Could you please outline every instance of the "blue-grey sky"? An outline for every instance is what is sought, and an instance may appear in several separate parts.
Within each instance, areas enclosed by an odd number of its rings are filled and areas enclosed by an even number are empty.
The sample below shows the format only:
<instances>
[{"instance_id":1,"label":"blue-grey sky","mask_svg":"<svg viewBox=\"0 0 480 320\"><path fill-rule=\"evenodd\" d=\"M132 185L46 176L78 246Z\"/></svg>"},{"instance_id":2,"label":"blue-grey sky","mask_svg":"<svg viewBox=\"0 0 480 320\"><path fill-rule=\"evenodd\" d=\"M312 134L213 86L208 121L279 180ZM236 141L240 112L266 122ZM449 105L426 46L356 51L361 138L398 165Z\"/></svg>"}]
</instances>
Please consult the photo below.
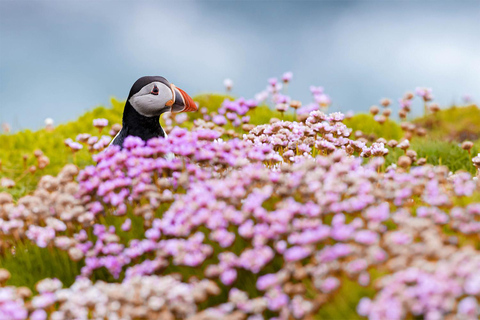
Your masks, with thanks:
<instances>
[{"instance_id":1,"label":"blue-grey sky","mask_svg":"<svg viewBox=\"0 0 480 320\"><path fill-rule=\"evenodd\" d=\"M470 94L477 102L480 98L480 1L272 1L88 1L82 0L44 1L0 0L0 122L9 122L15 130L27 128L35 129L43 126L44 118L51 117L58 123L74 119L85 111L101 104L108 104L110 97L125 98L134 81L142 75L161 75L193 95L203 92L223 92L223 79L230 78L235 82L234 95L249 97L264 89L267 78L280 75L285 71L292 71L295 77L288 91L293 97L308 103L310 97L308 85L321 85L331 97L336 110L364 110L384 97L397 98L418 86L431 87L438 102L445 106L460 99L465 94Z\"/></svg>"}]
</instances>

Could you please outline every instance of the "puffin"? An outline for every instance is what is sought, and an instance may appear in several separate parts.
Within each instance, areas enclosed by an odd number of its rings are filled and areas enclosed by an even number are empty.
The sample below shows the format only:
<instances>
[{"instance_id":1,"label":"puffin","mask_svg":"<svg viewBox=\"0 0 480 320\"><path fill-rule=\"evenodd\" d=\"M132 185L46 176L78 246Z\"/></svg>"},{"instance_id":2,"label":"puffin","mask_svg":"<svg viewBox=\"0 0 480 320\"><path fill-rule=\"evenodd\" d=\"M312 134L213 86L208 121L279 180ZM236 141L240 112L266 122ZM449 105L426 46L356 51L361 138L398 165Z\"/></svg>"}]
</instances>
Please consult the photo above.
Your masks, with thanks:
<instances>
[{"instance_id":1,"label":"puffin","mask_svg":"<svg viewBox=\"0 0 480 320\"><path fill-rule=\"evenodd\" d=\"M145 141L155 137L161 137L166 138L167 136L160 124L159 119L161 115L166 112L171 112L176 113L197 111L198 107L190 96L186 92L172 84L165 78L161 76L145 76L138 79L132 86L125 104L123 113L122 128L112 141L110 145L118 145L122 149L124 140L128 136L136 136Z\"/></svg>"}]
</instances>

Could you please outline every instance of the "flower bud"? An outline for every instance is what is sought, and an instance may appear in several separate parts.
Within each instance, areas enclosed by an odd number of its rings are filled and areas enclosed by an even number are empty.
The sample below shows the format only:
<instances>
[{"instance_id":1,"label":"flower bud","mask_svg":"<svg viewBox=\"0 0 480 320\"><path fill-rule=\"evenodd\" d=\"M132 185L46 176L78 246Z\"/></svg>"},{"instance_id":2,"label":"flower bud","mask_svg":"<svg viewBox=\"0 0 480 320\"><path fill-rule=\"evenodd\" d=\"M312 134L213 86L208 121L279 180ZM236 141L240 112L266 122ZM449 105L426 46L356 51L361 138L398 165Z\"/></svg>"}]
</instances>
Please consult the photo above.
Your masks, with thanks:
<instances>
[{"instance_id":1,"label":"flower bud","mask_svg":"<svg viewBox=\"0 0 480 320\"><path fill-rule=\"evenodd\" d=\"M427 135L427 130L425 128L419 127L417 128L416 129L416 133L417 135L422 137Z\"/></svg>"},{"instance_id":2,"label":"flower bud","mask_svg":"<svg viewBox=\"0 0 480 320\"><path fill-rule=\"evenodd\" d=\"M0 206L6 204L11 203L13 202L13 198L12 195L6 192L0 192Z\"/></svg>"},{"instance_id":3,"label":"flower bud","mask_svg":"<svg viewBox=\"0 0 480 320\"><path fill-rule=\"evenodd\" d=\"M256 125L250 124L244 124L243 126L242 124L242 129L247 132L251 131L255 126Z\"/></svg>"},{"instance_id":4,"label":"flower bud","mask_svg":"<svg viewBox=\"0 0 480 320\"><path fill-rule=\"evenodd\" d=\"M439 105L436 103L431 103L429 106L430 111L432 111L434 113L438 112L440 109Z\"/></svg>"},{"instance_id":5,"label":"flower bud","mask_svg":"<svg viewBox=\"0 0 480 320\"><path fill-rule=\"evenodd\" d=\"M402 122L400 125L401 129L405 131L410 131L410 123L408 122Z\"/></svg>"},{"instance_id":6,"label":"flower bud","mask_svg":"<svg viewBox=\"0 0 480 320\"><path fill-rule=\"evenodd\" d=\"M472 159L473 164L476 168L480 170L480 152L477 156Z\"/></svg>"},{"instance_id":7,"label":"flower bud","mask_svg":"<svg viewBox=\"0 0 480 320\"><path fill-rule=\"evenodd\" d=\"M301 102L296 100L292 100L290 103L290 107L294 108L292 109L297 109L301 107L302 105L302 103Z\"/></svg>"},{"instance_id":8,"label":"flower bud","mask_svg":"<svg viewBox=\"0 0 480 320\"><path fill-rule=\"evenodd\" d=\"M358 138L356 139L363 137L364 135L362 131L360 130L356 130L355 133L355 138Z\"/></svg>"},{"instance_id":9,"label":"flower bud","mask_svg":"<svg viewBox=\"0 0 480 320\"><path fill-rule=\"evenodd\" d=\"M374 105L370 107L370 112L372 115L376 115L378 114L380 110L378 106Z\"/></svg>"},{"instance_id":10,"label":"flower bud","mask_svg":"<svg viewBox=\"0 0 480 320\"><path fill-rule=\"evenodd\" d=\"M384 109L382 113L383 115L384 116L388 118L391 114L392 110L391 112L391 109Z\"/></svg>"},{"instance_id":11,"label":"flower bud","mask_svg":"<svg viewBox=\"0 0 480 320\"><path fill-rule=\"evenodd\" d=\"M78 261L82 259L84 255L83 256L83 252L79 249L75 247L71 247L68 251L68 254L70 258L74 261Z\"/></svg>"},{"instance_id":12,"label":"flower bud","mask_svg":"<svg viewBox=\"0 0 480 320\"><path fill-rule=\"evenodd\" d=\"M393 140L389 140L387 143L388 146L392 148L395 148L398 144L398 142L397 141L392 139Z\"/></svg>"},{"instance_id":13,"label":"flower bud","mask_svg":"<svg viewBox=\"0 0 480 320\"><path fill-rule=\"evenodd\" d=\"M23 299L31 297L32 293L32 291L27 287L19 287L17 290L17 295L21 298Z\"/></svg>"},{"instance_id":14,"label":"flower bud","mask_svg":"<svg viewBox=\"0 0 480 320\"><path fill-rule=\"evenodd\" d=\"M382 124L386 122L387 118L383 115L379 115L375 117L375 119L378 123Z\"/></svg>"},{"instance_id":15,"label":"flower bud","mask_svg":"<svg viewBox=\"0 0 480 320\"><path fill-rule=\"evenodd\" d=\"M410 143L408 139L406 139L404 140L396 146L399 148L403 150L407 150L410 146Z\"/></svg>"},{"instance_id":16,"label":"flower bud","mask_svg":"<svg viewBox=\"0 0 480 320\"><path fill-rule=\"evenodd\" d=\"M404 134L404 139L406 139L411 140L413 137L413 132L411 131L406 131Z\"/></svg>"},{"instance_id":17,"label":"flower bud","mask_svg":"<svg viewBox=\"0 0 480 320\"><path fill-rule=\"evenodd\" d=\"M417 155L416 151L410 149L406 151L406 156L407 156L413 161L411 162L415 162L417 157Z\"/></svg>"},{"instance_id":18,"label":"flower bud","mask_svg":"<svg viewBox=\"0 0 480 320\"><path fill-rule=\"evenodd\" d=\"M109 134L113 137L117 135L121 130L122 129L122 125L117 123L113 124L110 130Z\"/></svg>"},{"instance_id":19,"label":"flower bud","mask_svg":"<svg viewBox=\"0 0 480 320\"><path fill-rule=\"evenodd\" d=\"M468 151L473 147L473 143L470 141L464 141L461 146L462 148L463 149Z\"/></svg>"},{"instance_id":20,"label":"flower bud","mask_svg":"<svg viewBox=\"0 0 480 320\"><path fill-rule=\"evenodd\" d=\"M305 122L309 116L308 114L298 114L297 116L297 120L301 122Z\"/></svg>"},{"instance_id":21,"label":"flower bud","mask_svg":"<svg viewBox=\"0 0 480 320\"><path fill-rule=\"evenodd\" d=\"M45 154L41 151L43 150L37 149L34 151L34 155L37 159L38 158L44 155Z\"/></svg>"},{"instance_id":22,"label":"flower bud","mask_svg":"<svg viewBox=\"0 0 480 320\"><path fill-rule=\"evenodd\" d=\"M10 279L11 275L9 271L5 269L1 268L3 269L0 269L0 285L4 285L7 280Z\"/></svg>"},{"instance_id":23,"label":"flower bud","mask_svg":"<svg viewBox=\"0 0 480 320\"><path fill-rule=\"evenodd\" d=\"M391 104L391 100L387 98L382 98L384 99L381 99L380 103L383 107L387 107Z\"/></svg>"},{"instance_id":24,"label":"flower bud","mask_svg":"<svg viewBox=\"0 0 480 320\"><path fill-rule=\"evenodd\" d=\"M50 164L50 162L49 158L45 156L42 156L37 159L38 161L38 167L39 169L43 169Z\"/></svg>"},{"instance_id":25,"label":"flower bud","mask_svg":"<svg viewBox=\"0 0 480 320\"><path fill-rule=\"evenodd\" d=\"M282 113L287 111L289 106L287 106L289 105L284 103L280 103L275 106L276 110Z\"/></svg>"},{"instance_id":26,"label":"flower bud","mask_svg":"<svg viewBox=\"0 0 480 320\"><path fill-rule=\"evenodd\" d=\"M410 157L406 156L400 156L397 162L398 167L407 168L411 165L412 161Z\"/></svg>"},{"instance_id":27,"label":"flower bud","mask_svg":"<svg viewBox=\"0 0 480 320\"><path fill-rule=\"evenodd\" d=\"M0 179L0 186L4 188L13 188L15 185L15 181L11 179L4 177Z\"/></svg>"},{"instance_id":28,"label":"flower bud","mask_svg":"<svg viewBox=\"0 0 480 320\"><path fill-rule=\"evenodd\" d=\"M422 166L426 164L427 162L426 158L419 158L417 161L417 165Z\"/></svg>"}]
</instances>

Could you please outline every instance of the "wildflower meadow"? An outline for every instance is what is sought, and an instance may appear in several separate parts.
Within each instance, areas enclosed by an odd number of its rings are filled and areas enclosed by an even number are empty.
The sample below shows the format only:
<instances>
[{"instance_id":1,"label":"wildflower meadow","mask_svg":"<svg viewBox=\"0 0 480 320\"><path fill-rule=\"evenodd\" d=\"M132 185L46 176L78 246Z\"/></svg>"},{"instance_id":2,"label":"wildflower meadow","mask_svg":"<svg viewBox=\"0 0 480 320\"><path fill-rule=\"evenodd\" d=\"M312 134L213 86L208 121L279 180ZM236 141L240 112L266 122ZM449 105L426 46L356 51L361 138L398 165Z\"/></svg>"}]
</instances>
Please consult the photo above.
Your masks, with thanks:
<instances>
[{"instance_id":1,"label":"wildflower meadow","mask_svg":"<svg viewBox=\"0 0 480 320\"><path fill-rule=\"evenodd\" d=\"M108 145L121 128L121 118L124 102L113 99L111 108L98 107L72 122L55 126L49 120L45 129L0 135L0 319L113 319L373 319L478 319L480 315L480 110L471 100L460 106L438 106L430 88L415 88L399 98L381 98L362 114L336 108L335 101L322 87L310 86L311 102L296 101L286 89L295 79L289 71L280 78L269 78L266 89L249 99L236 96L234 82L226 79L224 94L203 94L194 98L200 110L192 114L165 114L160 121L168 137L144 141L136 137L127 137L122 147Z\"/></svg>"}]
</instances>

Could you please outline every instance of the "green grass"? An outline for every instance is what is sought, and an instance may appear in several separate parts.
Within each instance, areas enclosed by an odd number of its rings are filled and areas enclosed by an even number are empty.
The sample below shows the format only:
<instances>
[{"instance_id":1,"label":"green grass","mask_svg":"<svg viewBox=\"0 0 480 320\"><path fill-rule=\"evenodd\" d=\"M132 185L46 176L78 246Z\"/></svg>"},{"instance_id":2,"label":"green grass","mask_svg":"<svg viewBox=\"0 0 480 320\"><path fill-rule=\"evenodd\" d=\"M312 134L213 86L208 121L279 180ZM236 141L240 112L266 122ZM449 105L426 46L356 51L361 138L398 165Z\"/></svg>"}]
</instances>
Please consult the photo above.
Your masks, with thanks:
<instances>
[{"instance_id":1,"label":"green grass","mask_svg":"<svg viewBox=\"0 0 480 320\"><path fill-rule=\"evenodd\" d=\"M474 175L476 173L476 169L471 161L472 157L480 152L480 140L476 142L471 151L471 156L467 151L462 149L458 143L438 140L432 140L423 137L421 138L416 137L411 140L411 148L417 152L417 159L422 158L426 158L428 164L437 165L443 165L448 167L452 173L460 170L467 171ZM400 156L404 154L403 150L397 148L393 149L389 148L390 152L386 158L386 164L387 166L397 161Z\"/></svg>"},{"instance_id":2,"label":"green grass","mask_svg":"<svg viewBox=\"0 0 480 320\"><path fill-rule=\"evenodd\" d=\"M474 141L480 139L480 110L478 106L474 105L460 107L456 106L441 110L435 114L427 114L429 115L413 120L414 123L426 128L429 132L429 136L434 139L460 142L466 140Z\"/></svg>"},{"instance_id":3,"label":"green grass","mask_svg":"<svg viewBox=\"0 0 480 320\"><path fill-rule=\"evenodd\" d=\"M67 253L58 249L45 248L41 248L34 244L29 242L23 243L18 241L13 252L9 252L3 255L0 259L0 267L9 270L11 277L7 283L8 285L21 286L26 286L35 292L35 284L39 281L45 278L57 278L66 286L70 286L75 281L75 277L80 274L81 264L73 261L69 258Z\"/></svg>"},{"instance_id":4,"label":"green grass","mask_svg":"<svg viewBox=\"0 0 480 320\"><path fill-rule=\"evenodd\" d=\"M471 160L471 156L467 151L462 149L458 143L438 140L431 140L427 138L420 138L412 140L411 146L417 153L419 157L425 157L428 163L435 165L445 165L453 172L464 170L474 174L476 170ZM476 155L480 150L480 145L477 143L471 151L471 155Z\"/></svg>"},{"instance_id":5,"label":"green grass","mask_svg":"<svg viewBox=\"0 0 480 320\"><path fill-rule=\"evenodd\" d=\"M362 297L373 297L376 291L372 285L365 287L360 286L357 282L351 280L344 276L342 279L342 284L334 296L328 300L329 301L319 309L314 318L318 320L331 320L346 319L350 320L359 319L364 319L364 317L359 316L356 311L357 304Z\"/></svg>"},{"instance_id":6,"label":"green grass","mask_svg":"<svg viewBox=\"0 0 480 320\"><path fill-rule=\"evenodd\" d=\"M402 130L398 124L392 120L388 119L385 123L381 124L374 120L373 116L369 114L357 114L350 119L346 119L344 122L348 128L352 128L353 131L352 136L354 135L355 131L359 130L368 135L373 135L377 138L383 137L388 140L393 139L397 140L401 138L403 134Z\"/></svg>"}]
</instances>

